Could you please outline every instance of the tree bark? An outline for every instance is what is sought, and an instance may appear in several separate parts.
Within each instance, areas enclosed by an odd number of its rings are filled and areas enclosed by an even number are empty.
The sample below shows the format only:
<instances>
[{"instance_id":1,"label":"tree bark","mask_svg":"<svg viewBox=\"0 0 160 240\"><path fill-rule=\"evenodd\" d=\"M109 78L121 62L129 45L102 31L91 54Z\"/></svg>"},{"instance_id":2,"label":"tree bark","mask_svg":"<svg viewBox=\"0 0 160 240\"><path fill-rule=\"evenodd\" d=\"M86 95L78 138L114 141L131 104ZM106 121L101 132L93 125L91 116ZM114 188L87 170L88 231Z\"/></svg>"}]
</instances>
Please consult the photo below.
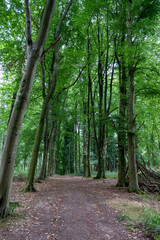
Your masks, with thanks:
<instances>
[{"instance_id":1,"label":"tree bark","mask_svg":"<svg viewBox=\"0 0 160 240\"><path fill-rule=\"evenodd\" d=\"M38 62L39 62L42 52L48 33L49 28L53 12L55 4L55 0L47 0L45 6L39 31L37 38L30 51L26 65L26 69L21 81L20 87L18 92L12 113L10 119L7 132L2 158L0 174L0 218L4 217L8 214L10 197L11 188L13 176L14 166L17 149L18 140L25 112L29 101L33 80ZM27 7L29 7L29 2L26 0L25 2ZM28 20L27 13L26 14L26 25ZM32 31L29 29L30 33ZM27 44L28 47L28 41Z\"/></svg>"},{"instance_id":2,"label":"tree bark","mask_svg":"<svg viewBox=\"0 0 160 240\"><path fill-rule=\"evenodd\" d=\"M126 130L125 132L126 126L125 128L126 117L127 97L127 81L126 68L124 64L124 56L122 56L121 60L119 59L118 54L116 51L116 56L119 68L119 91L120 95L119 108L119 119L118 138L118 179L117 186L123 187L124 185L125 187L125 176L126 162L125 157L126 139ZM123 33L121 46L123 47L125 36Z\"/></svg>"},{"instance_id":3,"label":"tree bark","mask_svg":"<svg viewBox=\"0 0 160 240\"><path fill-rule=\"evenodd\" d=\"M91 173L90 162L90 150L91 134L91 128L90 124L91 126L90 111L90 92L91 88L90 90L90 84L88 80L88 99L87 112L88 128L87 143L87 177L91 177ZM88 76L90 79L90 71L88 72L89 76Z\"/></svg>"},{"instance_id":4,"label":"tree bark","mask_svg":"<svg viewBox=\"0 0 160 240\"><path fill-rule=\"evenodd\" d=\"M47 175L50 176L51 176L55 173L56 165L55 154L55 145L56 141L57 129L57 121L54 121L54 123L51 124L54 124L51 135L49 145L49 154L48 169ZM53 122L53 118L52 121Z\"/></svg>"},{"instance_id":5,"label":"tree bark","mask_svg":"<svg viewBox=\"0 0 160 240\"><path fill-rule=\"evenodd\" d=\"M129 191L134 192L138 191L139 190L138 181L137 171L135 153L135 123L134 104L134 98L135 94L134 85L134 73L135 71L132 60L130 60L130 59L132 52L132 40L131 21L131 6L132 2L129 1L128 4L128 10L127 29L127 36L129 53L128 62L128 79L129 83L128 98L128 119L127 123L128 129L128 153L129 173Z\"/></svg>"},{"instance_id":6,"label":"tree bark","mask_svg":"<svg viewBox=\"0 0 160 240\"><path fill-rule=\"evenodd\" d=\"M79 173L81 170L81 149L80 145L81 141L80 128L80 122L78 125L78 145L79 159Z\"/></svg>"},{"instance_id":7,"label":"tree bark","mask_svg":"<svg viewBox=\"0 0 160 240\"><path fill-rule=\"evenodd\" d=\"M47 174L46 175L47 165L48 149L48 115L49 111L47 109L46 118L45 130L44 139L44 146L43 157L43 161L39 177L40 181L42 179L45 179Z\"/></svg>"},{"instance_id":8,"label":"tree bark","mask_svg":"<svg viewBox=\"0 0 160 240\"><path fill-rule=\"evenodd\" d=\"M86 166L87 158L87 140L86 125L86 102L83 102L83 109L84 109L83 111L85 120L84 120L83 135L83 177L87 177L87 164Z\"/></svg>"},{"instance_id":9,"label":"tree bark","mask_svg":"<svg viewBox=\"0 0 160 240\"><path fill-rule=\"evenodd\" d=\"M23 190L21 191L28 192L32 192L36 191L33 185L33 183L36 167L37 166L38 154L42 136L43 133L44 123L47 111L48 111L49 103L50 100L55 90L57 80L57 76L59 61L58 45L56 45L55 48L55 63L53 76L52 83L51 83L49 91L44 100L41 112L39 123L37 130L33 148L32 151L32 155L30 165L27 176L25 185Z\"/></svg>"},{"instance_id":10,"label":"tree bark","mask_svg":"<svg viewBox=\"0 0 160 240\"><path fill-rule=\"evenodd\" d=\"M57 76L59 63L59 56L58 43L57 39L59 38L60 32L62 25L63 22L71 5L73 0L71 0L68 4L59 22L55 37L55 54L54 52L55 58L55 63L54 68L52 81L50 85L50 88L44 100L41 112L39 123L36 134L34 145L32 150L32 154L31 161L27 177L25 185L23 190L21 191L28 192L36 191L33 185L33 183L36 167L37 166L38 154L44 127L44 122L47 110L49 106L49 102L51 99L55 90L57 80Z\"/></svg>"}]
</instances>

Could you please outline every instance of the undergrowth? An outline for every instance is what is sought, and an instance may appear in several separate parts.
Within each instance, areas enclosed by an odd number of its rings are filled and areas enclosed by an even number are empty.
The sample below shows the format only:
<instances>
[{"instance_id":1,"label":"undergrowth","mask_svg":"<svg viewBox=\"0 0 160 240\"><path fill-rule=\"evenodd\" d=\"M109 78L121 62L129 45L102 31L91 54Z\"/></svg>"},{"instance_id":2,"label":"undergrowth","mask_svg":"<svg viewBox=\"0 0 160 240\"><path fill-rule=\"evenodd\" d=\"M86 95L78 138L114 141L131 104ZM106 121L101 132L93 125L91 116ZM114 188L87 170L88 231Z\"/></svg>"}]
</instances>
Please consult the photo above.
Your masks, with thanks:
<instances>
[{"instance_id":1,"label":"undergrowth","mask_svg":"<svg viewBox=\"0 0 160 240\"><path fill-rule=\"evenodd\" d=\"M150 233L154 236L154 239L159 240L160 240L160 204L157 199L150 196L146 196L151 199L152 203L152 206L149 206L146 202L146 207L144 207L144 211L142 216L142 220L141 222L145 231L145 232Z\"/></svg>"},{"instance_id":2,"label":"undergrowth","mask_svg":"<svg viewBox=\"0 0 160 240\"><path fill-rule=\"evenodd\" d=\"M148 195L145 195L143 198L144 204L141 208L141 211L140 211L140 207L136 207L138 208L132 207L132 212L130 211L129 210L127 205L123 204L123 205L126 209L124 212L124 214L120 215L118 219L120 221L124 221L127 223L124 223L134 229L139 228L141 229L154 239L156 240L160 240L160 204L157 199ZM139 212L138 218L137 216L135 219L136 214ZM116 206L116 210L117 209L121 207Z\"/></svg>"}]
</instances>

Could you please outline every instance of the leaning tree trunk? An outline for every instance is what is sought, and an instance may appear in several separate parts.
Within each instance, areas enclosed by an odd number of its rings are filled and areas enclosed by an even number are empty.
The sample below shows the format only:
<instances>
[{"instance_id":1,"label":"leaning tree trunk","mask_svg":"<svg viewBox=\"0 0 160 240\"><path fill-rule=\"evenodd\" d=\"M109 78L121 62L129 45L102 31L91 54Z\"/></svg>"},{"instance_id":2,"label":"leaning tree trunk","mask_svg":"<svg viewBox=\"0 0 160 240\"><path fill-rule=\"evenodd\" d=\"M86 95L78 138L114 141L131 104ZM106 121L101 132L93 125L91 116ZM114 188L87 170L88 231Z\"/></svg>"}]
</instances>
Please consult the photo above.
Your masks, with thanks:
<instances>
[{"instance_id":1,"label":"leaning tree trunk","mask_svg":"<svg viewBox=\"0 0 160 240\"><path fill-rule=\"evenodd\" d=\"M32 155L29 169L25 185L23 190L21 191L26 192L32 192L36 191L33 185L33 183L36 167L37 166L38 154L42 136L43 132L45 116L49 106L49 102L51 99L55 90L57 80L57 76L59 63L59 59L58 42L60 39L60 31L64 20L71 5L73 0L70 0L61 18L56 32L55 41L55 52L54 54L55 58L55 62L53 76L49 91L48 92L44 100L41 112L39 123L37 130L33 148L32 151Z\"/></svg>"},{"instance_id":2,"label":"leaning tree trunk","mask_svg":"<svg viewBox=\"0 0 160 240\"><path fill-rule=\"evenodd\" d=\"M2 157L0 175L0 218L4 217L8 214L10 197L11 187L13 176L14 166L17 148L18 140L22 123L27 106L29 101L33 80L35 73L37 65L42 54L42 51L47 37L50 24L55 4L55 0L47 0L45 6L38 35L36 40L32 47L31 26L31 18L29 6L29 1L25 0L26 10L26 33L28 52L28 59L26 65L26 69L21 81L21 83L12 112L9 123L3 152Z\"/></svg>"},{"instance_id":3,"label":"leaning tree trunk","mask_svg":"<svg viewBox=\"0 0 160 240\"><path fill-rule=\"evenodd\" d=\"M55 65L54 69L53 78L52 82L50 86L50 89L44 100L41 112L39 123L37 130L33 148L32 150L32 154L31 159L29 170L27 176L25 185L23 190L21 191L28 192L32 192L36 191L33 185L33 183L36 167L37 166L38 154L42 136L43 133L44 123L47 111L48 111L49 102L51 98L52 97L56 86L57 76L59 61L58 45L56 43L55 50Z\"/></svg>"}]
</instances>

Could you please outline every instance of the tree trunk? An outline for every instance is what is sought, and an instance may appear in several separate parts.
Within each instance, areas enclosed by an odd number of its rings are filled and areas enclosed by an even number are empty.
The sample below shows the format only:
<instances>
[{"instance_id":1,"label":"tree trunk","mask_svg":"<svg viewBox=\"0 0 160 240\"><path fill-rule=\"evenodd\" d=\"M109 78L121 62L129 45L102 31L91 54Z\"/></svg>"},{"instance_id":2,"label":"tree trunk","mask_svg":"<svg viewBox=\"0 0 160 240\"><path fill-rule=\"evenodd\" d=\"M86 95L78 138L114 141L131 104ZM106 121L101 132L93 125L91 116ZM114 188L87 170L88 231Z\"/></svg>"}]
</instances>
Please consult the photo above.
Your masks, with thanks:
<instances>
[{"instance_id":1,"label":"tree trunk","mask_svg":"<svg viewBox=\"0 0 160 240\"><path fill-rule=\"evenodd\" d=\"M69 157L68 164L69 174L71 174L71 144L69 144Z\"/></svg>"},{"instance_id":2,"label":"tree trunk","mask_svg":"<svg viewBox=\"0 0 160 240\"><path fill-rule=\"evenodd\" d=\"M57 132L57 137L58 135L56 145L55 162L55 173L58 173L59 159L60 146L60 142L61 130L61 120L58 125Z\"/></svg>"},{"instance_id":3,"label":"tree trunk","mask_svg":"<svg viewBox=\"0 0 160 240\"><path fill-rule=\"evenodd\" d=\"M61 28L64 20L71 5L73 0L70 0L59 22L55 37L55 52L54 54L55 58L55 62L53 74L52 81L50 85L50 88L44 100L41 112L40 119L36 134L34 145L32 150L32 154L30 166L27 177L24 189L22 190L25 192L30 192L35 191L35 189L33 185L34 176L35 174L35 170L37 165L37 161L38 155L41 139L43 132L44 122L47 110L49 106L49 102L51 99L55 90L57 79L57 75L59 63L59 59L58 42L60 38L59 37Z\"/></svg>"},{"instance_id":4,"label":"tree trunk","mask_svg":"<svg viewBox=\"0 0 160 240\"><path fill-rule=\"evenodd\" d=\"M81 170L81 150L80 145L81 141L80 130L80 122L78 125L78 145L79 159L79 173Z\"/></svg>"},{"instance_id":5,"label":"tree trunk","mask_svg":"<svg viewBox=\"0 0 160 240\"><path fill-rule=\"evenodd\" d=\"M55 64L52 82L50 86L50 87L49 91L44 100L41 112L39 123L37 130L33 148L32 151L32 155L30 165L27 176L25 185L23 190L21 191L28 192L32 192L36 191L33 185L33 183L36 167L37 166L38 154L42 136L43 133L44 123L47 111L48 111L49 102L52 97L55 90L57 79L57 75L59 62L59 58L58 47L56 43L55 50Z\"/></svg>"},{"instance_id":6,"label":"tree trunk","mask_svg":"<svg viewBox=\"0 0 160 240\"><path fill-rule=\"evenodd\" d=\"M48 176L52 176L55 173L56 163L54 155L55 151L56 136L57 134L57 121L54 121L54 123L51 124L54 124L51 135L50 139L49 148L50 148L49 151L49 157L48 166L48 170L47 174ZM52 121L53 122L53 118Z\"/></svg>"},{"instance_id":7,"label":"tree trunk","mask_svg":"<svg viewBox=\"0 0 160 240\"><path fill-rule=\"evenodd\" d=\"M104 168L103 148L104 146L104 136L105 138L104 131L105 127L103 123L102 124L103 112L103 87L104 83L102 69L102 61L101 59L103 54L101 51L101 43L100 34L101 36L100 25L98 21L98 76L99 94L99 118L98 135L97 147L98 161L98 170L96 178L99 179L105 177Z\"/></svg>"},{"instance_id":8,"label":"tree trunk","mask_svg":"<svg viewBox=\"0 0 160 240\"><path fill-rule=\"evenodd\" d=\"M29 101L33 80L35 73L37 65L42 54L43 48L47 37L50 24L55 4L55 0L47 0L45 6L38 35L36 40L29 54L28 53L28 58L25 72L22 78L19 90L16 99L9 122L8 127L2 158L0 174L0 219L6 216L8 212L9 206L11 187L13 175L15 159L16 156L18 140L22 123L27 106ZM29 15L30 19L26 16L26 28L27 28L31 18ZM25 0L26 6L30 4ZM28 17L27 9L26 11L26 15ZM29 44L27 40L27 46ZM29 5L28 7L29 10Z\"/></svg>"},{"instance_id":9,"label":"tree trunk","mask_svg":"<svg viewBox=\"0 0 160 240\"><path fill-rule=\"evenodd\" d=\"M138 182L137 170L136 166L135 151L135 124L134 105L134 73L131 71L130 70L129 77L129 90L128 109L128 152L129 170L129 189L132 193L132 191L136 191L139 189Z\"/></svg>"},{"instance_id":10,"label":"tree trunk","mask_svg":"<svg viewBox=\"0 0 160 240\"><path fill-rule=\"evenodd\" d=\"M84 120L83 135L83 177L87 177L87 164L86 166L87 158L87 138L86 134L87 136L86 131L86 104L84 101L83 105L84 109L84 116L85 120Z\"/></svg>"},{"instance_id":11,"label":"tree trunk","mask_svg":"<svg viewBox=\"0 0 160 240\"><path fill-rule=\"evenodd\" d=\"M40 172L39 179L45 179L46 177L47 163L48 147L48 115L49 111L47 109L46 118L46 124L45 128L44 141L44 149L43 154L44 152L43 156L43 160L42 167Z\"/></svg>"},{"instance_id":12,"label":"tree trunk","mask_svg":"<svg viewBox=\"0 0 160 240\"><path fill-rule=\"evenodd\" d=\"M119 113L119 118L120 118L118 134L118 179L117 186L123 187L124 185L125 187L125 177L126 163L125 156L126 138L125 124L126 120L126 101L127 103L126 97L127 99L126 92L127 94L126 88L127 82L126 69L123 63L123 59L122 62L122 66L121 68L121 63L119 63L119 84L120 94Z\"/></svg>"},{"instance_id":13,"label":"tree trunk","mask_svg":"<svg viewBox=\"0 0 160 240\"><path fill-rule=\"evenodd\" d=\"M128 77L129 82L128 99L128 119L127 123L128 127L128 153L129 173L129 191L134 192L138 191L139 187L138 184L138 180L136 164L135 153L135 123L134 104L134 97L135 93L134 88L134 73L135 69L134 69L132 60L129 57L128 59ZM128 56L131 57L132 51L132 41L131 22L131 6L132 2L129 1L128 4L128 10L127 29L127 36L129 53L130 55Z\"/></svg>"},{"instance_id":14,"label":"tree trunk","mask_svg":"<svg viewBox=\"0 0 160 240\"><path fill-rule=\"evenodd\" d=\"M78 148L77 144L78 146L77 139L78 141L77 137L78 139L77 132L78 128L77 115L77 103L76 101L75 108L75 122L74 129L75 127L74 131L75 129L74 144L74 154L75 168L75 173L78 173L78 169L77 158L77 146Z\"/></svg>"},{"instance_id":15,"label":"tree trunk","mask_svg":"<svg viewBox=\"0 0 160 240\"><path fill-rule=\"evenodd\" d=\"M88 130L87 145L87 171L88 169L87 174L88 175L86 176L91 177L90 161L90 150L91 134L91 129L90 124L91 126L90 120L91 122L90 115L90 84L88 80L88 98L87 113L88 126ZM90 75L90 71L88 74ZM90 76L89 77L90 79Z\"/></svg>"}]
</instances>

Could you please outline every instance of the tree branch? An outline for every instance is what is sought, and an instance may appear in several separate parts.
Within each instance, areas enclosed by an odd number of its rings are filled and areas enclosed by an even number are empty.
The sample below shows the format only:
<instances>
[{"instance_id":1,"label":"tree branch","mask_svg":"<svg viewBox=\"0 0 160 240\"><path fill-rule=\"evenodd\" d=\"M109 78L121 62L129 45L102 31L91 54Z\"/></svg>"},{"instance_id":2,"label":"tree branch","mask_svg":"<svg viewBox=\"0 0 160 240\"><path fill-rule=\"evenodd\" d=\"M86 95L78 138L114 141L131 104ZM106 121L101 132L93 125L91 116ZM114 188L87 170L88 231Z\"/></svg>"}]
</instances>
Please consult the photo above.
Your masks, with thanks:
<instances>
[{"instance_id":1,"label":"tree branch","mask_svg":"<svg viewBox=\"0 0 160 240\"><path fill-rule=\"evenodd\" d=\"M25 0L25 12L26 16L25 31L26 37L27 47L27 51L28 57L29 57L32 50L33 42L32 38L31 25L31 16L30 7L29 0Z\"/></svg>"},{"instance_id":2,"label":"tree branch","mask_svg":"<svg viewBox=\"0 0 160 240\"><path fill-rule=\"evenodd\" d=\"M43 52L41 56L41 59L45 53L46 54L50 49L51 49L61 40L62 36L58 36L60 35L60 31L64 20L66 16L73 1L74 0L70 0L70 1L67 6L65 10L63 15L62 16L58 25L55 37L55 42L51 43L51 45L45 50Z\"/></svg>"},{"instance_id":3,"label":"tree branch","mask_svg":"<svg viewBox=\"0 0 160 240\"><path fill-rule=\"evenodd\" d=\"M150 7L156 3L156 0L154 0L151 4L147 5L145 9L141 12L136 21L137 22L139 22L140 18L141 20L145 14L150 8Z\"/></svg>"},{"instance_id":4,"label":"tree branch","mask_svg":"<svg viewBox=\"0 0 160 240\"><path fill-rule=\"evenodd\" d=\"M41 19L40 28L38 34L38 35L34 44L32 52L34 51L33 55L40 47L39 57L41 57L43 49L44 44L46 40L48 31L50 26L52 16L55 5L56 0L47 0L45 6L43 10L42 18Z\"/></svg>"},{"instance_id":5,"label":"tree branch","mask_svg":"<svg viewBox=\"0 0 160 240\"><path fill-rule=\"evenodd\" d=\"M61 40L62 36L58 37L60 38L57 38L55 42L51 43L51 45L45 50L43 52L41 56L41 59L44 55L45 54L51 49Z\"/></svg>"},{"instance_id":6,"label":"tree branch","mask_svg":"<svg viewBox=\"0 0 160 240\"><path fill-rule=\"evenodd\" d=\"M53 105L60 95L66 90L74 86L78 80L81 75L83 71L86 67L87 66L84 66L79 73L76 79L73 83L66 87L65 87L59 92L54 100L52 105Z\"/></svg>"},{"instance_id":7,"label":"tree branch","mask_svg":"<svg viewBox=\"0 0 160 240\"><path fill-rule=\"evenodd\" d=\"M56 33L55 38L56 39L59 37L61 28L64 20L66 16L73 1L74 0L70 0L65 10L63 15L62 16L58 25Z\"/></svg>"}]
</instances>

